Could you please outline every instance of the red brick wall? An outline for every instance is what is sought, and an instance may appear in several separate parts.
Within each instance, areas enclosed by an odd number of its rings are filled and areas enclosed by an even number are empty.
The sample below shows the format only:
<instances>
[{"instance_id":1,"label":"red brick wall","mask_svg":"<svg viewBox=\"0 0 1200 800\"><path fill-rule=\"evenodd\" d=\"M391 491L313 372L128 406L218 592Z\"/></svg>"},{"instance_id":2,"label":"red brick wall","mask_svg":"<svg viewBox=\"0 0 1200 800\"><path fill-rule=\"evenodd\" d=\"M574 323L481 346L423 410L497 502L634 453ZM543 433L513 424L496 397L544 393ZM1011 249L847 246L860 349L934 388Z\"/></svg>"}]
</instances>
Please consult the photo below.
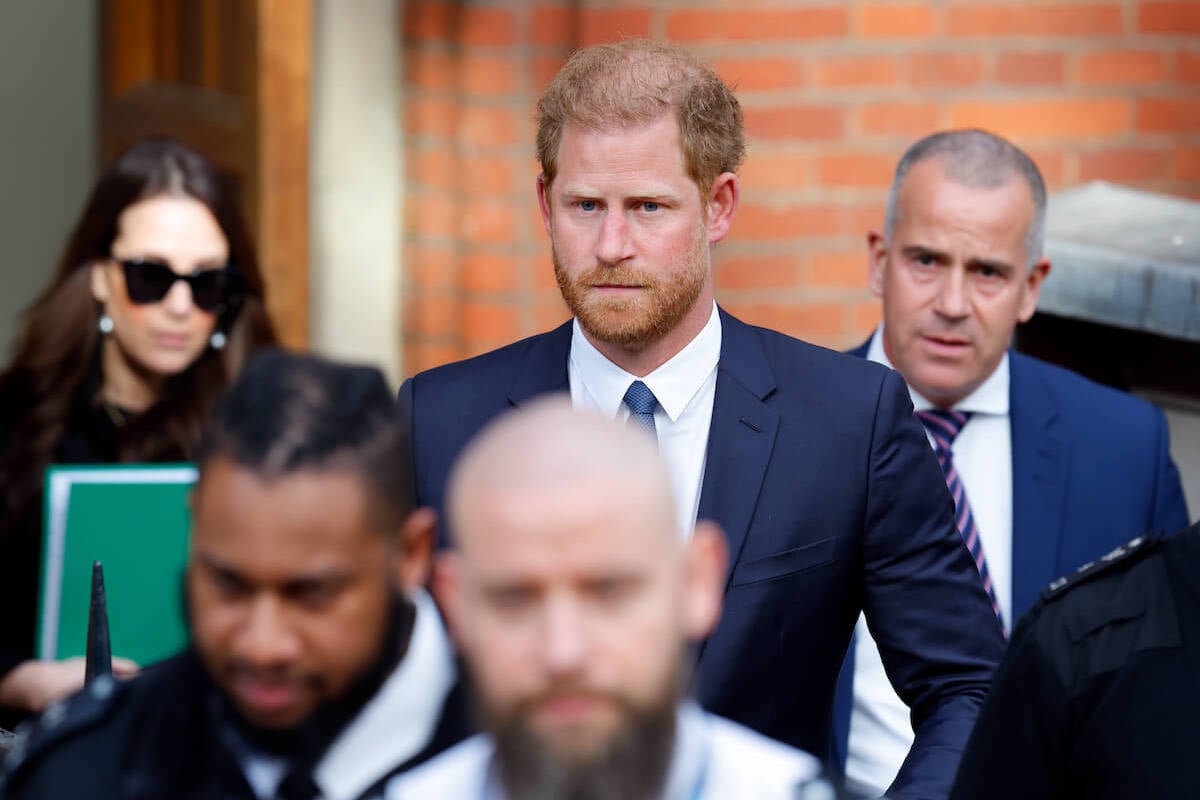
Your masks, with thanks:
<instances>
[{"instance_id":1,"label":"red brick wall","mask_svg":"<svg viewBox=\"0 0 1200 800\"><path fill-rule=\"evenodd\" d=\"M407 169L405 337L407 373L475 353L548 328L567 316L554 284L547 240L535 207L532 111L537 97L571 48L630 34L687 43L739 87L751 148L741 176L744 197L730 237L717 248L714 266L720 303L746 319L837 348L858 343L878 320L877 304L866 289L864 233L881 225L886 189L895 161L911 141L938 128L982 125L1023 145L1041 166L1053 191L1099 178L1200 199L1200 1L936 0L923 3L698 0L527 2L406 0L404 25Z\"/></svg>"}]
</instances>

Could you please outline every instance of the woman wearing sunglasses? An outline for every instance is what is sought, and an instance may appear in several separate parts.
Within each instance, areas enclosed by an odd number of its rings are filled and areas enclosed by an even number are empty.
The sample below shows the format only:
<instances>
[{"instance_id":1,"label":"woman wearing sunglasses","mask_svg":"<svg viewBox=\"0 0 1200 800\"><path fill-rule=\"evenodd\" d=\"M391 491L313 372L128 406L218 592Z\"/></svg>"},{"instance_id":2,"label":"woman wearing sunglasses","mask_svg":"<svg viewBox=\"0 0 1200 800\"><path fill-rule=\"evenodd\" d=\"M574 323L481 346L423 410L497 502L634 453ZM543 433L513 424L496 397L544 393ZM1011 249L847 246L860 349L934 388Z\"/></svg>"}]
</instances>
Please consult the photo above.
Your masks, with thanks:
<instances>
[{"instance_id":1,"label":"woman wearing sunglasses","mask_svg":"<svg viewBox=\"0 0 1200 800\"><path fill-rule=\"evenodd\" d=\"M44 470L51 463L153 462L186 460L209 406L252 352L276 341L264 308L262 279L234 196L205 158L178 143L162 139L140 142L116 160L98 181L72 234L51 284L25 313L10 366L0 375L0 662L0 726L41 710L50 702L82 686L83 660L44 662L33 660L41 538L41 501Z\"/></svg>"}]
</instances>

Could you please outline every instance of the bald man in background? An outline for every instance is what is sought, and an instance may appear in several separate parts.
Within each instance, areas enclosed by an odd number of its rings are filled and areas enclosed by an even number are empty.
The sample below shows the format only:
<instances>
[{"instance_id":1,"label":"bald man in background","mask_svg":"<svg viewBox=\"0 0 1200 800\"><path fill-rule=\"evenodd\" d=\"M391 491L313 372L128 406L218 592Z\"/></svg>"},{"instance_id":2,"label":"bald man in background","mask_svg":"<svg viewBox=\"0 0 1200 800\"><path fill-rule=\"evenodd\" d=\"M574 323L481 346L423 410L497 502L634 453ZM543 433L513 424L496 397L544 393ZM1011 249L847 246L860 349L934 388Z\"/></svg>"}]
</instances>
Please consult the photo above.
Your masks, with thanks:
<instances>
[{"instance_id":1,"label":"bald man in background","mask_svg":"<svg viewBox=\"0 0 1200 800\"><path fill-rule=\"evenodd\" d=\"M686 643L707 637L719 617L726 563L724 538L715 524L702 521L689 536L679 535L669 475L651 436L594 413L572 410L567 400L542 400L498 418L467 448L450 475L447 508L457 550L440 557L434 587L469 668L486 733L468 741L389 787L388 798L479 797L649 800L653 798L795 798L819 775L819 763L808 755L705 712L685 697L692 659Z\"/></svg>"}]
</instances>

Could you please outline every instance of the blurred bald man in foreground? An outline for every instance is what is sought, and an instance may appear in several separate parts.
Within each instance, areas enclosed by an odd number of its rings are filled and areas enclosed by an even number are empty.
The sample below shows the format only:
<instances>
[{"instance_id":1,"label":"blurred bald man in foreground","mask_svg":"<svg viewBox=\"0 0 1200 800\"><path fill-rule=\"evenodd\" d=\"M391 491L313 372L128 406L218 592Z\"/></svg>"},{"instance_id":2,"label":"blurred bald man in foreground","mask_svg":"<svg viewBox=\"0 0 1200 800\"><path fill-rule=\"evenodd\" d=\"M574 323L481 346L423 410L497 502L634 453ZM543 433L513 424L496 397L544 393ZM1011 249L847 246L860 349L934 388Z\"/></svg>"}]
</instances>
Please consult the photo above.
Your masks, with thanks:
<instances>
[{"instance_id":1,"label":"blurred bald man in foreground","mask_svg":"<svg viewBox=\"0 0 1200 800\"><path fill-rule=\"evenodd\" d=\"M670 481L651 436L590 412L572 410L565 400L543 400L497 419L466 449L450 475L447 509L457 551L443 555L435 574L435 590L471 672L486 734L471 739L389 786L388 798L444 797L650 800L654 798L796 798L821 769L811 756L704 712L684 698L691 660L686 644L707 637L719 617L726 561L723 535L715 525L702 521L687 540L678 533Z\"/></svg>"}]
</instances>

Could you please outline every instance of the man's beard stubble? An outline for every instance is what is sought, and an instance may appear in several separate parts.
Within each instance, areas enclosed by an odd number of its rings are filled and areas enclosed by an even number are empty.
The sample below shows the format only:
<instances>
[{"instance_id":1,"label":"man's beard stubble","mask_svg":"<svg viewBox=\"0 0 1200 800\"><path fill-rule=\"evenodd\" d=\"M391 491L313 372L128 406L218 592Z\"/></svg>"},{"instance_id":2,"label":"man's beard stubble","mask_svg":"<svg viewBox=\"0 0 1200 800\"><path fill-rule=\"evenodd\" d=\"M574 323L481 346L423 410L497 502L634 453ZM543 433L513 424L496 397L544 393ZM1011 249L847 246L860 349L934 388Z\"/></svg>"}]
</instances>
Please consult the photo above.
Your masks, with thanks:
<instances>
[{"instance_id":1,"label":"man's beard stubble","mask_svg":"<svg viewBox=\"0 0 1200 800\"><path fill-rule=\"evenodd\" d=\"M707 241L701 227L697 232L694 246L684 261L671 264L662 274L620 265L598 265L573 278L564 269L557 247L552 236L552 256L557 283L568 308L586 333L596 339L636 353L660 340L672 330L694 306L708 278ZM609 284L645 287L643 296L632 298L594 296L590 288L597 284Z\"/></svg>"},{"instance_id":2,"label":"man's beard stubble","mask_svg":"<svg viewBox=\"0 0 1200 800\"><path fill-rule=\"evenodd\" d=\"M416 609L410 600L400 592L393 592L389 598L388 617L376 654L353 679L340 697L324 701L302 721L290 727L279 729L262 727L245 716L209 672L208 677L214 687L210 709L220 721L231 725L245 743L258 752L285 757L291 762L316 762L326 749L374 696L407 653L415 623ZM236 664L224 664L223 676L227 677L246 667ZM189 610L186 615L190 639L191 615ZM299 676L310 681L319 681L317 676ZM188 605L186 591L184 596L185 610Z\"/></svg>"},{"instance_id":3,"label":"man's beard stubble","mask_svg":"<svg viewBox=\"0 0 1200 800\"><path fill-rule=\"evenodd\" d=\"M523 800L650 800L661 796L671 764L676 732L677 701L672 694L649 708L636 708L622 700L623 722L597 752L583 756L567 756L555 751L526 722L530 703L500 718L492 718L489 727L496 742L496 766L506 797Z\"/></svg>"},{"instance_id":4,"label":"man's beard stubble","mask_svg":"<svg viewBox=\"0 0 1200 800\"><path fill-rule=\"evenodd\" d=\"M596 691L573 683L557 685L506 707L490 706L470 683L474 708L481 718L482 726L495 740L495 768L506 797L516 800L652 800L661 796L671 769L677 735L678 705L687 692L691 672L688 650L680 648L679 655L648 703L636 704L624 696L605 691L601 693L617 705L621 718L618 728L598 747L586 753L564 753L563 738L547 741L535 731L529 721L538 704L572 694L588 694Z\"/></svg>"}]
</instances>

